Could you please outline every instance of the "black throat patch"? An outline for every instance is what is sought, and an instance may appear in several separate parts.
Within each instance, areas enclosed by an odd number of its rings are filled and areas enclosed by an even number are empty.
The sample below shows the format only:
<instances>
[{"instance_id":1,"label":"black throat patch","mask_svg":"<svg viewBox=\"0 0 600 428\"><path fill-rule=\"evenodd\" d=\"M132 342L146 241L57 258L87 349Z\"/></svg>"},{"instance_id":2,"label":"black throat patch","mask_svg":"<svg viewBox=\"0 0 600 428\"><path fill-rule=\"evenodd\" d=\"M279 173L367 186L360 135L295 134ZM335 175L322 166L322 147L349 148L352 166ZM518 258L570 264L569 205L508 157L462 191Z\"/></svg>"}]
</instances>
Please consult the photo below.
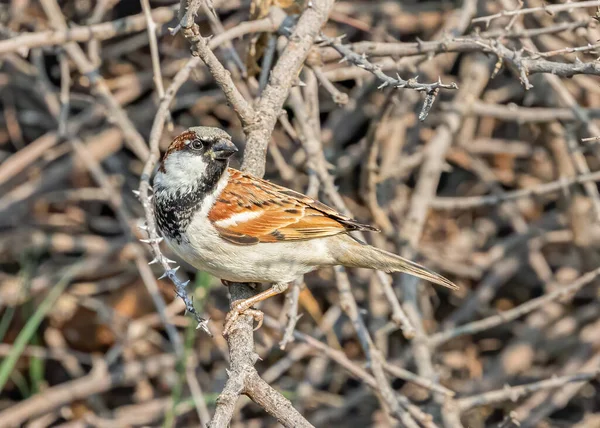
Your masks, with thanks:
<instances>
[{"instance_id":1,"label":"black throat patch","mask_svg":"<svg viewBox=\"0 0 600 428\"><path fill-rule=\"evenodd\" d=\"M209 163L206 168L205 175L192 185L185 189L166 189L156 185L154 187L154 195L153 199L155 219L160 233L166 238L176 240L180 245L184 238L184 234L197 211L201 209L207 195L212 194L216 188L219 180L227 168L227 162L218 161L214 161Z\"/></svg>"}]
</instances>

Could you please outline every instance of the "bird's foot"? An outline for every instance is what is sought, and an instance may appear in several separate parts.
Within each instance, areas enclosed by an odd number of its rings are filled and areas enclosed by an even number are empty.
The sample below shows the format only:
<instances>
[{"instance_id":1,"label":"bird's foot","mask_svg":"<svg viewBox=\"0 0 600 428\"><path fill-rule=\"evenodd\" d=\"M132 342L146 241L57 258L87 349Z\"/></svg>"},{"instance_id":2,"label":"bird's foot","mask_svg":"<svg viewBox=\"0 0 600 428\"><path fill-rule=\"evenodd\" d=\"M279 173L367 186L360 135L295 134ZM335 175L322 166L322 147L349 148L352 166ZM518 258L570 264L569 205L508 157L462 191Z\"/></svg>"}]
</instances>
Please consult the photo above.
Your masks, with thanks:
<instances>
[{"instance_id":1,"label":"bird's foot","mask_svg":"<svg viewBox=\"0 0 600 428\"><path fill-rule=\"evenodd\" d=\"M252 308L251 307L254 302L245 300L240 300L242 301L237 302L227 315L225 319L225 323L223 333L222 333L224 337L227 337L232 330L235 323L241 315L251 315L258 324L254 329L254 331L260 328L263 323L264 315L262 311Z\"/></svg>"}]
</instances>

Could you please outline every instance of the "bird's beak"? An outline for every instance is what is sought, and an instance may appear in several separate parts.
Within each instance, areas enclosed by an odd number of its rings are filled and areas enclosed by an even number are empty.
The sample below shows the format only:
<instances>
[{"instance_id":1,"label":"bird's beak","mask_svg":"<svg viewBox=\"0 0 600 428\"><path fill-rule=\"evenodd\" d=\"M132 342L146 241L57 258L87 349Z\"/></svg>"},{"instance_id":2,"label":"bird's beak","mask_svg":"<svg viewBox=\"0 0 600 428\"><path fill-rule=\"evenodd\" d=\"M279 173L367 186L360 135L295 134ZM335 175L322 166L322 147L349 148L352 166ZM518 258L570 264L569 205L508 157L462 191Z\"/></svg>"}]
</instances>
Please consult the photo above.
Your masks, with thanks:
<instances>
[{"instance_id":1,"label":"bird's beak","mask_svg":"<svg viewBox=\"0 0 600 428\"><path fill-rule=\"evenodd\" d=\"M222 139L215 143L212 148L212 154L214 159L221 160L226 160L231 156L238 151L237 147L230 141L225 139Z\"/></svg>"}]
</instances>

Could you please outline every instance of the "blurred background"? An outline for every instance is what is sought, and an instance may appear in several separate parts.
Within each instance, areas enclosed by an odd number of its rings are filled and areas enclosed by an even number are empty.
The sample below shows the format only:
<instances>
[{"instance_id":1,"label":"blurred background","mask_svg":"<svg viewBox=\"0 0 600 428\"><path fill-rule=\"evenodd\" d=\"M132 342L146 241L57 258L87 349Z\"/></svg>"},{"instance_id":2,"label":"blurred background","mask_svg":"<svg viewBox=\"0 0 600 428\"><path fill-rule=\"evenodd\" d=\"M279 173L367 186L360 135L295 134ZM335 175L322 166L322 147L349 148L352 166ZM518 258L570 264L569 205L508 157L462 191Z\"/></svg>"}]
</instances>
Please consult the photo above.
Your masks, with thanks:
<instances>
[{"instance_id":1,"label":"blurred background","mask_svg":"<svg viewBox=\"0 0 600 428\"><path fill-rule=\"evenodd\" d=\"M311 52L273 133L267 159L265 178L317 198L383 230L365 237L368 242L411 258L443 274L460 286L457 292L365 270L320 270L261 306L268 320L255 334L258 372L316 426L398 426L368 381L371 366L339 292L349 284L365 328L386 362L385 375L392 391L408 401L421 426L510 427L599 427L600 307L596 277L600 259L600 145L600 89L598 2L445 0L337 1L323 32L359 56L343 61L335 48L318 43ZM190 44L181 33L173 35L179 4L169 0L42 0L11 0L0 5L0 426L73 427L199 426L209 418L227 378L228 347L220 332L229 303L227 289L220 281L177 260L199 313L210 320L211 337L200 331L167 281L143 242L143 209L135 194L149 150L147 143L160 99L178 72L190 66ZM287 39L277 28L283 19L290 27L310 3L300 0L215 0L201 5L196 21L216 54L248 101L258 97ZM197 61L174 97L159 148L164 151L174 136L192 125L220 126L229 132L240 149L245 146L241 124L206 67ZM279 423L244 396L237 404L232 427L272 427ZM368 70L372 66L390 77L459 86L426 93L394 87ZM158 37L155 52L147 29ZM443 420L446 411L454 414L454 423Z\"/></svg>"}]
</instances>

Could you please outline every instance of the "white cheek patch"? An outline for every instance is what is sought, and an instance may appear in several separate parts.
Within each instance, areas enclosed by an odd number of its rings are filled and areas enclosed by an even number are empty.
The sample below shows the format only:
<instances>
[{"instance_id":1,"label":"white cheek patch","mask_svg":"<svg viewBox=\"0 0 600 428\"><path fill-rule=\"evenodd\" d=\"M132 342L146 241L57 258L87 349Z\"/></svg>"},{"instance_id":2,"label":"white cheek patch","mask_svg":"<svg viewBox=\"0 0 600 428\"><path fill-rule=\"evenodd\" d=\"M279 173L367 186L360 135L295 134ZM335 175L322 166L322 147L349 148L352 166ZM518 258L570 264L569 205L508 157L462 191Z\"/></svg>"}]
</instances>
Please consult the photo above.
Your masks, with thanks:
<instances>
[{"instance_id":1,"label":"white cheek patch","mask_svg":"<svg viewBox=\"0 0 600 428\"><path fill-rule=\"evenodd\" d=\"M265 212L261 211L248 211L246 212L237 213L228 218L215 222L215 225L222 228L226 228L232 226L236 226L240 223L243 223L256 218L260 217Z\"/></svg>"},{"instance_id":2,"label":"white cheek patch","mask_svg":"<svg viewBox=\"0 0 600 428\"><path fill-rule=\"evenodd\" d=\"M200 156L191 156L181 153L173 153L166 158L164 166L167 173L159 172L155 179L155 183L159 184L161 188L168 192L174 192L178 190L184 192L197 182L205 173L207 165Z\"/></svg>"}]
</instances>

